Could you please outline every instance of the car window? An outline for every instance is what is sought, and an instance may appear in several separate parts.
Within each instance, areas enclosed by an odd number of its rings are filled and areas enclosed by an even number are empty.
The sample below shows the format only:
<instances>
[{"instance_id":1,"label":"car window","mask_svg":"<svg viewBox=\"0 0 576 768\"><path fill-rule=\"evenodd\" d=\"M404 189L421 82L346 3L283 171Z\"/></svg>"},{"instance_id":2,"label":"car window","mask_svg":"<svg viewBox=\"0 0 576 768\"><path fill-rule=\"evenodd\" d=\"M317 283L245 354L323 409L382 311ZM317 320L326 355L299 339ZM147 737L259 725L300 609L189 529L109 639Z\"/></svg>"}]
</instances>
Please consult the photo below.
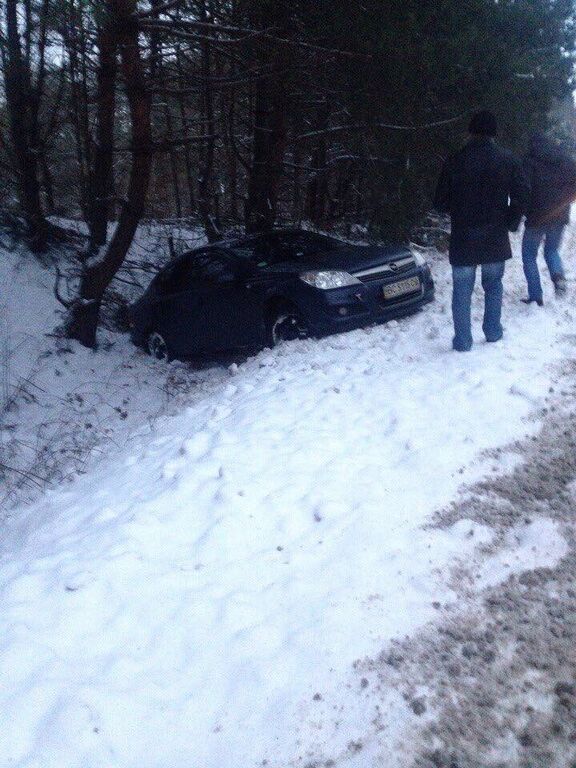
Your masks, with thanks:
<instances>
[{"instance_id":1,"label":"car window","mask_svg":"<svg viewBox=\"0 0 576 768\"><path fill-rule=\"evenodd\" d=\"M232 264L222 254L207 253L198 255L196 263L196 268L193 275L194 282L206 282L216 284L222 284L234 282L236 274Z\"/></svg>"},{"instance_id":2,"label":"car window","mask_svg":"<svg viewBox=\"0 0 576 768\"><path fill-rule=\"evenodd\" d=\"M271 245L270 237L264 238L255 238L235 243L232 250L240 259L244 259L258 265L264 266L270 261Z\"/></svg>"},{"instance_id":3,"label":"car window","mask_svg":"<svg viewBox=\"0 0 576 768\"><path fill-rule=\"evenodd\" d=\"M223 255L212 252L196 252L183 257L172 265L167 267L159 276L157 285L160 293L166 295L184 292L192 289L197 286L208 283L215 284L223 284L233 282L236 277L234 268L230 261Z\"/></svg>"},{"instance_id":4,"label":"car window","mask_svg":"<svg viewBox=\"0 0 576 768\"><path fill-rule=\"evenodd\" d=\"M278 263L291 260L302 261L335 251L342 247L343 243L338 240L323 235L319 235L315 233L302 232L300 233L279 233L274 247L274 261Z\"/></svg>"},{"instance_id":5,"label":"car window","mask_svg":"<svg viewBox=\"0 0 576 768\"><path fill-rule=\"evenodd\" d=\"M193 259L192 254L179 259L164 269L157 278L157 285L158 291L162 294L167 295L179 292L186 289L182 287L188 282L188 276L193 269Z\"/></svg>"}]
</instances>

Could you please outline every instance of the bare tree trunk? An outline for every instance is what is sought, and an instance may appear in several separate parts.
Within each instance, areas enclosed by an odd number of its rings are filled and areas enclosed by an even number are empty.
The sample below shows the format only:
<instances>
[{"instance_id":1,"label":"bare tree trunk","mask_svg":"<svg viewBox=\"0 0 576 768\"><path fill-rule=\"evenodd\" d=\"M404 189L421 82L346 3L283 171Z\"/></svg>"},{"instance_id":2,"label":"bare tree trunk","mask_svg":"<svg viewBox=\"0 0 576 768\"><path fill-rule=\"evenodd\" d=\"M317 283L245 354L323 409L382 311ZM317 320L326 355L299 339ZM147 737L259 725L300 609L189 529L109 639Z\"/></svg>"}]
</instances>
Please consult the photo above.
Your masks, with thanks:
<instances>
[{"instance_id":1,"label":"bare tree trunk","mask_svg":"<svg viewBox=\"0 0 576 768\"><path fill-rule=\"evenodd\" d=\"M210 80L212 65L212 57L211 42L206 36L201 43L201 67L203 79L202 100L202 114L205 126L209 136L208 140L202 152L202 162L199 174L198 189L198 207L208 241L213 242L221 237L212 208L211 196L215 146L215 122L213 96ZM208 18L205 0L200 5L200 20L206 24ZM211 13L210 18L214 18Z\"/></svg>"},{"instance_id":2,"label":"bare tree trunk","mask_svg":"<svg viewBox=\"0 0 576 768\"><path fill-rule=\"evenodd\" d=\"M292 148L292 156L294 167L293 169L292 180L291 218L293 223L300 224L302 217L302 198L301 161L302 156L301 149L297 141Z\"/></svg>"},{"instance_id":3,"label":"bare tree trunk","mask_svg":"<svg viewBox=\"0 0 576 768\"><path fill-rule=\"evenodd\" d=\"M174 200L176 216L179 220L182 216L182 207L180 185L180 180L178 170L178 163L177 152L172 142L169 149L170 165ZM172 116L170 109L170 105L167 98L164 103L164 113L168 139L172 141L174 136Z\"/></svg>"},{"instance_id":4,"label":"bare tree trunk","mask_svg":"<svg viewBox=\"0 0 576 768\"><path fill-rule=\"evenodd\" d=\"M235 104L236 96L233 88L230 97L230 103L227 116L223 107L221 119L223 127L223 133L224 139L223 143L225 152L228 171L228 193L229 217L235 223L239 220L238 205L238 199L239 195L238 190L239 181L238 176L238 162L230 137L234 130L235 110Z\"/></svg>"},{"instance_id":5,"label":"bare tree trunk","mask_svg":"<svg viewBox=\"0 0 576 768\"><path fill-rule=\"evenodd\" d=\"M286 92L279 80L272 83L262 79L257 86L254 122L253 159L248 188L248 196L246 210L246 228L248 232L257 232L269 230L273 227L276 217L279 188L286 142Z\"/></svg>"},{"instance_id":6,"label":"bare tree trunk","mask_svg":"<svg viewBox=\"0 0 576 768\"><path fill-rule=\"evenodd\" d=\"M162 100L166 135L169 145L168 152L169 154L173 193L177 219L182 217L182 210L180 184L177 152L173 142L174 137L172 113L167 93ZM164 57L158 29L151 31L150 42L150 82L164 84ZM161 6L162 0L150 0L152 8Z\"/></svg>"},{"instance_id":7,"label":"bare tree trunk","mask_svg":"<svg viewBox=\"0 0 576 768\"><path fill-rule=\"evenodd\" d=\"M90 229L90 252L94 252L99 247L105 245L107 238L107 229L110 207L110 200L113 184L113 166L115 107L115 87L117 72L117 42L111 26L111 17L104 18L97 35L99 62L97 77L97 110L96 147L94 157L94 166L92 178L91 206L89 223Z\"/></svg>"},{"instance_id":8,"label":"bare tree trunk","mask_svg":"<svg viewBox=\"0 0 576 768\"><path fill-rule=\"evenodd\" d=\"M53 213L55 209L54 187L52 174L46 157L46 153L44 152L41 158L41 168L43 188L45 197L46 206L49 213Z\"/></svg>"},{"instance_id":9,"label":"bare tree trunk","mask_svg":"<svg viewBox=\"0 0 576 768\"><path fill-rule=\"evenodd\" d=\"M91 221L93 201L93 157L89 113L89 101L88 92L83 9L82 5L76 5L76 0L68 0L68 13L63 35L68 59L68 73L70 84L70 95L71 119L74 129L76 144L75 150L77 159L80 184L80 204L85 220Z\"/></svg>"},{"instance_id":10,"label":"bare tree trunk","mask_svg":"<svg viewBox=\"0 0 576 768\"><path fill-rule=\"evenodd\" d=\"M18 173L20 205L27 224L30 248L35 252L46 251L49 227L42 208L38 168L39 149L34 142L38 135L37 125L34 125L37 113L32 104L33 90L30 71L22 53L17 14L17 0L6 0L6 27L7 43L5 57L5 86L10 128L16 168Z\"/></svg>"},{"instance_id":11,"label":"bare tree trunk","mask_svg":"<svg viewBox=\"0 0 576 768\"><path fill-rule=\"evenodd\" d=\"M256 84L254 115L252 166L248 183L248 193L245 212L245 222L247 233L266 231L273 227L276 218L278 197L287 137L286 121L288 112L288 92L287 73L290 61L290 52L287 45L279 41L267 44L266 48L260 50L259 61L259 69L263 70L271 65L272 73L270 77L260 77ZM284 0L275 0L263 18L263 26L277 29L280 38L289 38L288 8Z\"/></svg>"},{"instance_id":12,"label":"bare tree trunk","mask_svg":"<svg viewBox=\"0 0 576 768\"><path fill-rule=\"evenodd\" d=\"M183 149L188 190L188 212L191 216L196 210L195 182L189 144L186 142ZM181 91L178 96L178 101L180 116L180 128L186 136L188 132L188 120L185 96ZM181 46L177 44L175 53L176 59L176 66L178 78L178 85L179 89L185 88L185 80L183 72Z\"/></svg>"},{"instance_id":13,"label":"bare tree trunk","mask_svg":"<svg viewBox=\"0 0 576 768\"><path fill-rule=\"evenodd\" d=\"M324 134L320 133L312 153L312 172L307 185L306 212L306 217L317 226L321 224L325 216L327 192L327 142ZM330 113L330 105L326 100L319 108L316 126L316 130L322 132L327 130Z\"/></svg>"},{"instance_id":14,"label":"bare tree trunk","mask_svg":"<svg viewBox=\"0 0 576 768\"><path fill-rule=\"evenodd\" d=\"M124 260L144 210L152 165L151 100L146 85L144 70L138 39L138 23L136 17L136 0L107 0L107 6L111 16L112 27L121 56L122 69L129 106L132 126L132 160L127 198L125 202L113 237L106 249L88 258L83 267L78 295L69 308L65 329L68 337L77 339L87 347L96 347L96 333L103 294Z\"/></svg>"}]
</instances>

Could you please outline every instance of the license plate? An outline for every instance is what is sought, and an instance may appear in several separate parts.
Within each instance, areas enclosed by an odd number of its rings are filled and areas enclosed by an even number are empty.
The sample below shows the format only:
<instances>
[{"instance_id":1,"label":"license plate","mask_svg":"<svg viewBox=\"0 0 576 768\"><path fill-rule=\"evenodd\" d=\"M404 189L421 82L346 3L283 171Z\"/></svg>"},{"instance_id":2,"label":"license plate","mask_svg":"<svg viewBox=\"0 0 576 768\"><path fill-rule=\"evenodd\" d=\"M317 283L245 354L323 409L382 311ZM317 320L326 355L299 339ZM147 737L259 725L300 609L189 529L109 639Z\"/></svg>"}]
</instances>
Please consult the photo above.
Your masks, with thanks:
<instances>
[{"instance_id":1,"label":"license plate","mask_svg":"<svg viewBox=\"0 0 576 768\"><path fill-rule=\"evenodd\" d=\"M413 277L383 287L384 299L390 299L410 293L411 293L421 290L421 282L419 277Z\"/></svg>"}]
</instances>

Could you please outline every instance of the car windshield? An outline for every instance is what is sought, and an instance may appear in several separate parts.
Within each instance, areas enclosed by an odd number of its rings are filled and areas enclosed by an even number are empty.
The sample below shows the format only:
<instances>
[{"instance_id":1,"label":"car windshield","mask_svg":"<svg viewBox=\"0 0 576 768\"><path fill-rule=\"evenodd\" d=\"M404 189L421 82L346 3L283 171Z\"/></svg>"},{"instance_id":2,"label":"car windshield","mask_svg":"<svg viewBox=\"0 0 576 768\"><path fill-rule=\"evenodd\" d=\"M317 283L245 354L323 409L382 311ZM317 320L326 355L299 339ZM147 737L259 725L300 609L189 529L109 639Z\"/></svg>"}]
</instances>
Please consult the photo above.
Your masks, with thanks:
<instances>
[{"instance_id":1,"label":"car windshield","mask_svg":"<svg viewBox=\"0 0 576 768\"><path fill-rule=\"evenodd\" d=\"M268 238L257 238L239 243L234 246L235 253L241 257L249 259L261 267L277 265L292 262L329 261L332 254L348 246L346 243L331 237L314 233L302 232L276 233Z\"/></svg>"}]
</instances>

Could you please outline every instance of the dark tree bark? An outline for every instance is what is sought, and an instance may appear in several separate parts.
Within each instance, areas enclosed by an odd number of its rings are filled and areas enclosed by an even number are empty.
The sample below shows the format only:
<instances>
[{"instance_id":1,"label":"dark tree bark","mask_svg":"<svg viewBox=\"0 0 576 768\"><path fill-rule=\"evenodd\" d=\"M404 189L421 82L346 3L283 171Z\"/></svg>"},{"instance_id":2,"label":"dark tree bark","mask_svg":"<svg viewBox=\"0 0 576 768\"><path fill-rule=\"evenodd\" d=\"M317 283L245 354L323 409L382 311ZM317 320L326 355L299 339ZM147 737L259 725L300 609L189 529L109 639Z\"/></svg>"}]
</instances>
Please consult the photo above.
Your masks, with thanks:
<instances>
[{"instance_id":1,"label":"dark tree bark","mask_svg":"<svg viewBox=\"0 0 576 768\"><path fill-rule=\"evenodd\" d=\"M37 118L38 110L34 103L35 97L38 101L41 95L34 90L29 65L29 58L24 58L18 27L18 7L17 0L6 0L6 46L4 52L4 67L7 108L16 170L18 175L18 186L20 206L27 224L29 244L32 252L44 252L47 247L49 227L43 211L41 199L41 189L39 181L39 159L40 151L37 144L38 132ZM39 84L44 76L39 73Z\"/></svg>"},{"instance_id":2,"label":"dark tree bark","mask_svg":"<svg viewBox=\"0 0 576 768\"><path fill-rule=\"evenodd\" d=\"M180 121L180 129L185 136L188 131L188 114L186 100L183 90L185 87L185 77L183 71L181 46L177 43L175 54L178 86L181 91L178 96L178 102ZM196 202L195 183L192 160L190 150L190 146L186 143L183 149L186 174L188 197L188 213L191 215L196 212L197 207Z\"/></svg>"},{"instance_id":3,"label":"dark tree bark","mask_svg":"<svg viewBox=\"0 0 576 768\"><path fill-rule=\"evenodd\" d=\"M172 180L172 187L175 210L177 218L182 218L182 207L177 152L174 141L173 119L169 100L166 96L162 101L166 139L169 143L168 150ZM150 81L164 84L164 55L159 30L153 29L150 36ZM151 0L151 5L154 9L161 6L163 0Z\"/></svg>"},{"instance_id":4,"label":"dark tree bark","mask_svg":"<svg viewBox=\"0 0 576 768\"><path fill-rule=\"evenodd\" d=\"M284 0L274 0L267 8L262 21L263 28L274 28L279 38L268 42L259 49L258 62L260 71L271 68L271 76L257 79L255 90L252 164L248 183L248 191L245 212L245 224L247 232L252 233L270 230L273 226L276 218L279 189L287 138L286 122L289 108L288 75L291 56L289 46L280 40L289 38L290 31L288 6Z\"/></svg>"},{"instance_id":5,"label":"dark tree bark","mask_svg":"<svg viewBox=\"0 0 576 768\"><path fill-rule=\"evenodd\" d=\"M63 27L63 35L67 56L67 63L70 97L71 120L75 138L75 149L80 185L80 205L85 219L90 224L92 216L93 198L93 169L94 165L93 146L90 124L88 82L86 59L87 53L85 43L86 43L84 9L81 4L77 5L75 0L68 0L66 22Z\"/></svg>"},{"instance_id":6,"label":"dark tree bark","mask_svg":"<svg viewBox=\"0 0 576 768\"><path fill-rule=\"evenodd\" d=\"M94 167L92 177L91 206L89 222L90 230L90 252L94 252L99 247L105 245L107 238L107 230L110 208L110 200L113 188L113 164L115 113L115 88L117 73L117 43L115 34L111 26L112 16L103 14L102 22L99 28L97 38L99 61L97 77L96 142L94 157Z\"/></svg>"},{"instance_id":7,"label":"dark tree bark","mask_svg":"<svg viewBox=\"0 0 576 768\"><path fill-rule=\"evenodd\" d=\"M66 336L76 339L86 346L95 348L97 327L103 295L124 260L144 210L152 165L151 101L147 86L138 38L138 22L136 16L136 0L107 0L107 6L111 16L111 27L120 51L122 71L129 105L132 129L132 159L127 196L113 236L108 246L89 256L83 265L78 295L69 308L65 324Z\"/></svg>"},{"instance_id":8,"label":"dark tree bark","mask_svg":"<svg viewBox=\"0 0 576 768\"><path fill-rule=\"evenodd\" d=\"M239 220L238 205L238 200L239 196L238 189L239 184L238 161L230 136L234 133L235 113L235 93L233 88L230 95L230 102L227 111L224 106L222 110L221 120L223 128L224 141L223 142L228 172L227 182L229 215L231 220L235 222Z\"/></svg>"},{"instance_id":9,"label":"dark tree bark","mask_svg":"<svg viewBox=\"0 0 576 768\"><path fill-rule=\"evenodd\" d=\"M202 114L206 130L209 136L203 150L198 182L198 207L207 239L210 243L219 240L221 236L212 205L212 196L215 143L215 118L213 94L210 79L212 68L212 47L210 39L206 36L201 43L201 69L203 81L202 96ZM204 23L208 22L206 0L202 0L200 4L200 20Z\"/></svg>"},{"instance_id":10,"label":"dark tree bark","mask_svg":"<svg viewBox=\"0 0 576 768\"><path fill-rule=\"evenodd\" d=\"M41 164L42 181L46 204L48 213L53 213L55 209L54 184L52 174L44 152L40 160Z\"/></svg>"},{"instance_id":11,"label":"dark tree bark","mask_svg":"<svg viewBox=\"0 0 576 768\"><path fill-rule=\"evenodd\" d=\"M325 133L320 133L312 153L312 171L307 185L306 208L306 217L318 227L323 222L325 214L328 185L326 160L327 162L327 143ZM324 132L328 127L330 112L329 102L325 102L319 107L316 128L320 132Z\"/></svg>"},{"instance_id":12,"label":"dark tree bark","mask_svg":"<svg viewBox=\"0 0 576 768\"><path fill-rule=\"evenodd\" d=\"M279 188L282 171L284 154L286 143L286 123L287 96L279 72L273 81L262 80L258 82L255 100L252 166L250 172L245 217L246 230L250 233L266 231L273 227L276 217Z\"/></svg>"}]
</instances>

